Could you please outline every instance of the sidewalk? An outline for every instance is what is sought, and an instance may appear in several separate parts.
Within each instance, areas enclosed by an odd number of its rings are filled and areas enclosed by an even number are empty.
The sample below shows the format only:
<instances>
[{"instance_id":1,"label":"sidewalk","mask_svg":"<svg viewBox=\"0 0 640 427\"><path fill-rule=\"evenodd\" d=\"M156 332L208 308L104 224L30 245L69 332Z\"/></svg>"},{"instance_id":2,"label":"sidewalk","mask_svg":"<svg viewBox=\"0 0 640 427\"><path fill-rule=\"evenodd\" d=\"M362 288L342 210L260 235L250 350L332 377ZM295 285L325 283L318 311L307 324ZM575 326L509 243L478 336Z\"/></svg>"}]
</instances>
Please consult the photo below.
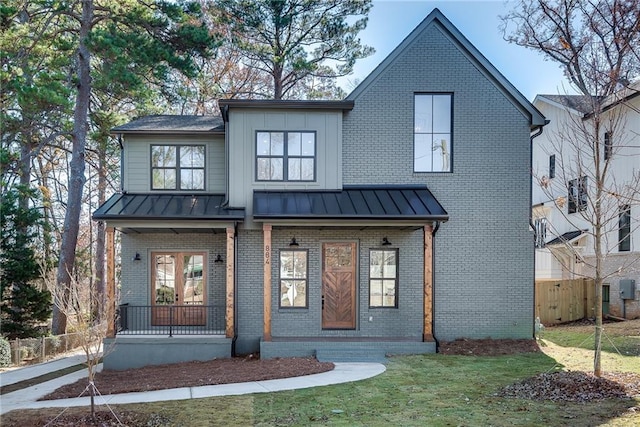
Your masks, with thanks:
<instances>
[{"instance_id":1,"label":"sidewalk","mask_svg":"<svg viewBox=\"0 0 640 427\"><path fill-rule=\"evenodd\" d=\"M96 397L95 404L121 404L176 400L232 395L273 392L322 386L362 380L381 374L387 369L381 363L342 363L336 362L334 371L300 377L231 384L190 387L153 391L100 396ZM90 406L90 397L42 401L36 400L64 385L86 377L86 369L62 377L10 393L4 394L0 397L0 414L19 409L32 409L52 407ZM84 357L78 362L77 356L71 356L63 359L6 372L0 374L0 384L7 385L81 363Z\"/></svg>"}]
</instances>

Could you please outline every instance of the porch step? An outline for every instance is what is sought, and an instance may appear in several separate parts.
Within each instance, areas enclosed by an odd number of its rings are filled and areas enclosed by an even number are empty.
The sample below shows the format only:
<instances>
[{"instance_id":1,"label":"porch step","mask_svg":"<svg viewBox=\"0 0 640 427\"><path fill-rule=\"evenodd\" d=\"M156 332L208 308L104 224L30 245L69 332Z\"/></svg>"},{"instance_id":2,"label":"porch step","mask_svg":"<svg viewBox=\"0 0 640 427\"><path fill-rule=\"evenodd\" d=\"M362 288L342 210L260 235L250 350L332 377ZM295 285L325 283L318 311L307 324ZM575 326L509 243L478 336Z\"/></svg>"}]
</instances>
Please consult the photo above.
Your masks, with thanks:
<instances>
[{"instance_id":1,"label":"porch step","mask_svg":"<svg viewBox=\"0 0 640 427\"><path fill-rule=\"evenodd\" d=\"M385 351L381 349L363 348L330 348L324 347L315 349L316 359L321 362L349 362L353 363L358 362L381 363L386 364L387 362Z\"/></svg>"}]
</instances>

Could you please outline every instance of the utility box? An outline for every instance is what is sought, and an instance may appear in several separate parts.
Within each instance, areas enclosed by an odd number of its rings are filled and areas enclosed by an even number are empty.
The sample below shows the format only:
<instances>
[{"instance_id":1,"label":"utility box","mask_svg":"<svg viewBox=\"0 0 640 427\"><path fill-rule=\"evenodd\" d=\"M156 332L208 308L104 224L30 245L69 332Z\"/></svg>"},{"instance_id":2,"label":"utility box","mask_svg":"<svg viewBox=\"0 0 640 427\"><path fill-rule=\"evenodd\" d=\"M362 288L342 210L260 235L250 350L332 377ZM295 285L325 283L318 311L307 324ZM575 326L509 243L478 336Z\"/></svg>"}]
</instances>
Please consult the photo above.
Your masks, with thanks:
<instances>
[{"instance_id":1,"label":"utility box","mask_svg":"<svg viewBox=\"0 0 640 427\"><path fill-rule=\"evenodd\" d=\"M619 281L620 293L620 297L624 300L632 299L631 300L635 299L635 290L636 284L634 279L623 279Z\"/></svg>"}]
</instances>

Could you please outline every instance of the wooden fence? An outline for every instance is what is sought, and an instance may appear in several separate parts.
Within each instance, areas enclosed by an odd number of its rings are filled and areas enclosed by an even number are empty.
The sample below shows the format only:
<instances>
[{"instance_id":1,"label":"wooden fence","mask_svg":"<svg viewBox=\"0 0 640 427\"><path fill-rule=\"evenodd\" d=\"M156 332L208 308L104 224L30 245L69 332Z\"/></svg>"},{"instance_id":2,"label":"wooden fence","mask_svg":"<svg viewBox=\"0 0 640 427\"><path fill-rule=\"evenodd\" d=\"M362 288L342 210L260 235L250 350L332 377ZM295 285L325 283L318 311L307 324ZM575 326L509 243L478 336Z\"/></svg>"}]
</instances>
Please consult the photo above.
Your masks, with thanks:
<instances>
[{"instance_id":1,"label":"wooden fence","mask_svg":"<svg viewBox=\"0 0 640 427\"><path fill-rule=\"evenodd\" d=\"M575 279L571 280L540 280L535 282L535 315L540 318L541 323L547 325L569 322L588 317L595 317L595 285L593 279Z\"/></svg>"}]
</instances>

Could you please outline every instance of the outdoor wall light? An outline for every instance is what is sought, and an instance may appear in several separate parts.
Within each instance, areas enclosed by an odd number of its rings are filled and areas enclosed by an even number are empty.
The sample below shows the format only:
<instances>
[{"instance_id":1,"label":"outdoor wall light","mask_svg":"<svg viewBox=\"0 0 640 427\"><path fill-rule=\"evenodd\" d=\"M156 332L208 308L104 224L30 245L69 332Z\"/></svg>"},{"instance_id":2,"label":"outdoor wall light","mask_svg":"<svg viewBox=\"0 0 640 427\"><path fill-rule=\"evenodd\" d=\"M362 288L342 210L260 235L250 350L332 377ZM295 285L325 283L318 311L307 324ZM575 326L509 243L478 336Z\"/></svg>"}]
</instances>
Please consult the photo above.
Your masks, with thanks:
<instances>
[{"instance_id":1,"label":"outdoor wall light","mask_svg":"<svg viewBox=\"0 0 640 427\"><path fill-rule=\"evenodd\" d=\"M381 245L384 246L389 246L393 244L387 239L389 238L385 237L382 240L382 241Z\"/></svg>"},{"instance_id":2,"label":"outdoor wall light","mask_svg":"<svg viewBox=\"0 0 640 427\"><path fill-rule=\"evenodd\" d=\"M291 240L291 242L289 244L290 247L299 247L299 246L298 242L297 242L295 237L294 236Z\"/></svg>"},{"instance_id":3,"label":"outdoor wall light","mask_svg":"<svg viewBox=\"0 0 640 427\"><path fill-rule=\"evenodd\" d=\"M135 256L131 259L134 261L141 261L142 258L141 257L140 253L136 252Z\"/></svg>"},{"instance_id":4,"label":"outdoor wall light","mask_svg":"<svg viewBox=\"0 0 640 427\"><path fill-rule=\"evenodd\" d=\"M222 257L219 253L214 261L216 263L222 263L223 261Z\"/></svg>"}]
</instances>

